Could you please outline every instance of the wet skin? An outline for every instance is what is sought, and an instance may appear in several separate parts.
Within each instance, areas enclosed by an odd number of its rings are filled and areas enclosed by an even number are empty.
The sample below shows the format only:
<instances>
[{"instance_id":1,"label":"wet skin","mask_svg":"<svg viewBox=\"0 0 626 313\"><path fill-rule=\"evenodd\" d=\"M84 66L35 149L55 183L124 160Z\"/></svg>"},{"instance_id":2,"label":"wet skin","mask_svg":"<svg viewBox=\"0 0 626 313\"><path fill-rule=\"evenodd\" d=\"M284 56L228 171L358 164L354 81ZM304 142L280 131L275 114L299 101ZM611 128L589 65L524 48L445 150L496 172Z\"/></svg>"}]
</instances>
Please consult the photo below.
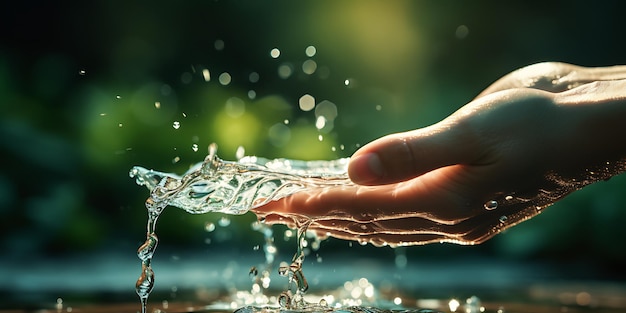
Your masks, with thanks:
<instances>
[{"instance_id":1,"label":"wet skin","mask_svg":"<svg viewBox=\"0 0 626 313\"><path fill-rule=\"evenodd\" d=\"M507 228L532 217L568 194L594 182L605 180L626 170L626 143L622 140L626 132L626 66L587 68L561 63L540 63L512 72L491 85L476 98L440 122L428 127L382 137L364 146L351 157L348 172L355 186L309 189L252 210L267 223L295 225L293 220L312 219L309 229L321 235L382 245L415 245L436 242L452 242L462 244L481 243Z\"/></svg>"}]
</instances>

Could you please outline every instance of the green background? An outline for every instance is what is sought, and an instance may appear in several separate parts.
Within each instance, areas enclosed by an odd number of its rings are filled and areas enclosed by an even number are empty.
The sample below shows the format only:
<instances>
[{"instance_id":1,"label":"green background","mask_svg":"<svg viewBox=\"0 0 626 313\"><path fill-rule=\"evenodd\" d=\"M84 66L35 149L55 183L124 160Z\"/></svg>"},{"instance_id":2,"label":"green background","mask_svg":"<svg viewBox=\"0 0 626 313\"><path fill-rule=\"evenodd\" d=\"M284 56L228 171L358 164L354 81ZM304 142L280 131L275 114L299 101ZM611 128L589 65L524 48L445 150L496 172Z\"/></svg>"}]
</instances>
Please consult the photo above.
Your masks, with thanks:
<instances>
[{"instance_id":1,"label":"green background","mask_svg":"<svg viewBox=\"0 0 626 313\"><path fill-rule=\"evenodd\" d=\"M0 21L4 34L0 42L0 205L0 257L6 261L46 260L65 256L114 252L133 254L144 239L146 213L142 203L149 193L128 177L128 171L134 164L178 174L204 158L208 144L217 142L221 158L233 160L237 147L243 146L249 155L306 159L332 159L349 156L361 145L389 133L419 128L437 122L465 104L496 79L515 69L541 61L561 61L587 66L626 64L623 35L626 28L621 20L626 2L612 1L315 1L16 1L0 4ZM592 267L609 276L626 261L626 253L619 241L625 238L626 207L626 178L620 176L575 193L542 214L479 246L433 245L407 248L410 259L447 259L470 255L494 259L576 264ZM263 238L251 230L252 215L230 217L231 225L209 233L203 229L207 222L218 223L222 214L190 215L170 207L163 215L157 226L162 245L181 250L208 250L224 245L251 251ZM316 129L314 112L300 110L297 99L306 94L335 104L338 112L332 128ZM328 240L322 244L321 255L351 248L363 255L394 256L393 249L353 246L341 240ZM301 65L311 59L318 66L313 74L304 73ZM230 84L220 83L219 75L229 73ZM314 56L304 54L308 45L317 48ZM292 70L290 76L279 75L280 67ZM274 47L281 51L279 58L269 56ZM250 73L258 73L259 81L250 81Z\"/></svg>"}]
</instances>

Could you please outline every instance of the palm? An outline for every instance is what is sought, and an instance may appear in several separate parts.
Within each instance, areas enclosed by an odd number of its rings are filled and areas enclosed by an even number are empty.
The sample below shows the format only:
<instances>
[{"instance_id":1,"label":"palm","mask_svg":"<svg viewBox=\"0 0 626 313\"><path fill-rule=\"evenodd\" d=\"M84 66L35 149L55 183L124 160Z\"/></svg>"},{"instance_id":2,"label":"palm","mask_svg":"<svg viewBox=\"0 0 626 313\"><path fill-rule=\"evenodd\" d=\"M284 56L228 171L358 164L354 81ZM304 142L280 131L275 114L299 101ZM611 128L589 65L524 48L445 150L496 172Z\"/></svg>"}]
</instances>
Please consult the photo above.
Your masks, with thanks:
<instances>
[{"instance_id":1,"label":"palm","mask_svg":"<svg viewBox=\"0 0 626 313\"><path fill-rule=\"evenodd\" d=\"M573 88L598 77L598 69L585 76L583 68L562 64L535 66L545 72L540 73L526 69L515 72L496 82L476 99L441 122L429 127L382 138L363 148L373 150L395 141L404 143L407 137L418 143L415 147L407 147L415 163L410 171L397 170L383 185L369 186L358 185L327 189L308 190L255 209L255 213L265 218L267 223L290 223L302 217L313 220L309 228L321 235L382 245L411 245L445 241L466 244L481 243L504 229L538 214L542 209L575 190L591 182L609 177L622 169L606 169L594 172L594 176L590 178L587 171L579 172L580 164L566 161L549 153L553 147L560 145L564 153L577 150L575 145L562 142L557 135L563 126L555 121L560 108L555 104L555 91L561 91L560 81L555 77L569 77L568 86ZM622 68L605 69L603 73L611 73L611 79L619 79L618 71L626 78L626 71ZM530 76L536 84L519 88ZM598 160L590 160L587 164L596 164ZM570 73L575 70L578 81ZM555 84L545 84L549 80Z\"/></svg>"}]
</instances>

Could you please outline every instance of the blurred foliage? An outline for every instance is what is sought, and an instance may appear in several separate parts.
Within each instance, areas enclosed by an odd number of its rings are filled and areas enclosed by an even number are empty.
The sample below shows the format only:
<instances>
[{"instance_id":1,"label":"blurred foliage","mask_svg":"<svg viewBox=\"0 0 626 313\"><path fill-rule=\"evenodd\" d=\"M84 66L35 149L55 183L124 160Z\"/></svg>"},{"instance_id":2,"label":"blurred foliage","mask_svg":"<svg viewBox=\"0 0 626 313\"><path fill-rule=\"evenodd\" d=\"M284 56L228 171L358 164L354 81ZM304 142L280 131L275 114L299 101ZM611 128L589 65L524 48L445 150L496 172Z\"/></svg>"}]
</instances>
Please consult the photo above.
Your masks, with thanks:
<instances>
[{"instance_id":1,"label":"blurred foliage","mask_svg":"<svg viewBox=\"0 0 626 313\"><path fill-rule=\"evenodd\" d=\"M146 214L142 204L148 192L128 178L128 171L134 164L179 174L204 157L208 143L217 142L221 158L232 160L239 145L250 155L304 159L331 159L348 156L362 144L386 134L425 126L440 120L469 101L494 80L516 68L542 61L561 61L590 66L626 64L620 33L626 28L619 18L626 6L623 2L544 1L276 1L236 0L230 1L115 1L7 2L0 5L0 22L6 33L0 44L0 146L4 164L0 173L0 244L4 258L90 251L105 247L133 250L143 241ZM625 177L618 177L572 195L543 214L476 248L438 245L407 249L423 258L471 254L515 258L541 257L549 260L576 259L613 264L626 261L626 252L614 243L615 238L626 238L622 225L626 218ZM230 225L207 234L203 229L207 223L219 223L221 215L192 216L168 209L159 222L159 233L164 242L187 248L230 242L244 242L250 237L252 216L229 217ZM316 112L300 110L298 100L309 93L318 105L325 100L336 106L337 117L323 129L315 128ZM345 248L346 243L332 240L324 245L325 252ZM276 59L269 54L274 47L281 51ZM315 46L315 54L305 52L308 46Z\"/></svg>"}]
</instances>

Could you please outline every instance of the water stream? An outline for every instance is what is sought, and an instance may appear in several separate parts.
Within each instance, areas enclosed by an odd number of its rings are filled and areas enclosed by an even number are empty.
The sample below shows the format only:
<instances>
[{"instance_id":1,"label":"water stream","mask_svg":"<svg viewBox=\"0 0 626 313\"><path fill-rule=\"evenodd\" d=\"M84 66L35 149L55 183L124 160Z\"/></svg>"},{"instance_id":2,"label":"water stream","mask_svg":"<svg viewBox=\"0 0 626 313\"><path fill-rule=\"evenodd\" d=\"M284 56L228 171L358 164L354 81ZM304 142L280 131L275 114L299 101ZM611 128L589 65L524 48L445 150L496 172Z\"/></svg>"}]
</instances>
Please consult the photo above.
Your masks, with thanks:
<instances>
[{"instance_id":1,"label":"water stream","mask_svg":"<svg viewBox=\"0 0 626 313\"><path fill-rule=\"evenodd\" d=\"M130 176L136 179L137 184L146 186L151 193L145 203L148 213L146 242L139 248L137 253L142 265L142 272L136 283L136 291L141 301L142 313L146 313L147 301L155 282L151 261L157 246L156 224L159 216L167 206L174 206L193 214L216 212L237 215L246 213L251 209L309 188L352 185L347 175L348 158L329 161L303 161L284 159L267 159L256 157L243 157L235 162L222 160L217 155L217 146L213 143L209 147L209 153L204 161L193 166L183 176L146 169L138 166L131 168ZM311 306L303 300L303 294L309 288L302 270L304 258L303 246L306 232L310 220L297 221L297 250L290 265L279 267L279 274L288 277L290 288L295 283L295 292L285 291L277 299L283 309L305 309ZM258 223L254 226L266 236L266 260L269 265L273 262L271 229ZM252 268L251 273L257 270Z\"/></svg>"}]
</instances>

